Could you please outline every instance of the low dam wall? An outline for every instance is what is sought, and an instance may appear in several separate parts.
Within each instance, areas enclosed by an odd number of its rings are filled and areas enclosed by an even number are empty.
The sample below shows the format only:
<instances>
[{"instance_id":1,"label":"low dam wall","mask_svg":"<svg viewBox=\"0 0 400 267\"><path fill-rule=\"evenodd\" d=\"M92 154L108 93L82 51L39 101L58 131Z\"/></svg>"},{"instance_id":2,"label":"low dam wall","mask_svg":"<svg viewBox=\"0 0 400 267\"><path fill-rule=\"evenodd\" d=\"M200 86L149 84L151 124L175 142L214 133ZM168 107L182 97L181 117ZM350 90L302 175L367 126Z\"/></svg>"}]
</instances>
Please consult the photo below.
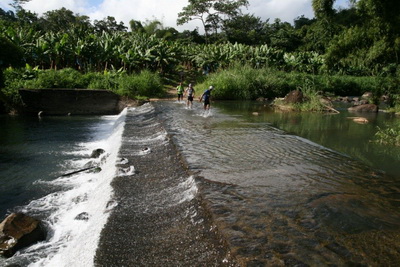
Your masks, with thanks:
<instances>
[{"instance_id":1,"label":"low dam wall","mask_svg":"<svg viewBox=\"0 0 400 267\"><path fill-rule=\"evenodd\" d=\"M20 89L19 91L23 102L22 113L27 114L37 114L40 112L44 115L107 115L118 114L124 108L127 106L127 101L125 101L118 95L106 90L73 89Z\"/></svg>"}]
</instances>

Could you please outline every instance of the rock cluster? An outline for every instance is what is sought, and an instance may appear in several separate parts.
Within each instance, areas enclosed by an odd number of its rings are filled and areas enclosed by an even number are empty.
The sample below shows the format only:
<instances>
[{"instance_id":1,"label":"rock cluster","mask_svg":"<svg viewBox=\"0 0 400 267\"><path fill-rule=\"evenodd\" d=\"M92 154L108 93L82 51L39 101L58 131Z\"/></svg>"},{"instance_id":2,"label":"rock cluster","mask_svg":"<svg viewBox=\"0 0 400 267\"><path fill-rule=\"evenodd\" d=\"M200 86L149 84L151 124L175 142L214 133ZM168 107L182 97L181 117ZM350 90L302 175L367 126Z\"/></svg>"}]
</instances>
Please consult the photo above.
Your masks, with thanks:
<instances>
[{"instance_id":1,"label":"rock cluster","mask_svg":"<svg viewBox=\"0 0 400 267\"><path fill-rule=\"evenodd\" d=\"M45 239L46 234L39 220L23 214L21 213L11 213L0 225L0 254L6 257L10 257L18 250Z\"/></svg>"}]
</instances>

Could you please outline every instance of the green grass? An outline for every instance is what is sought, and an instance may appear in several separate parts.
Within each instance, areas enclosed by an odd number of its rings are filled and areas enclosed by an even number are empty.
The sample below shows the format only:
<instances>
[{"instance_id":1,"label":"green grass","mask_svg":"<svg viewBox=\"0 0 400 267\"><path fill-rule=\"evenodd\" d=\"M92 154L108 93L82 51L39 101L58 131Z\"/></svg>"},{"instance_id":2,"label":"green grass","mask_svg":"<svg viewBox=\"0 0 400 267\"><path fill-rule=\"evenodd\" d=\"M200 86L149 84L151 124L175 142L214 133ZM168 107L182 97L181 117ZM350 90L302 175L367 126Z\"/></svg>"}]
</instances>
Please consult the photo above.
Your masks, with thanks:
<instances>
[{"instance_id":1,"label":"green grass","mask_svg":"<svg viewBox=\"0 0 400 267\"><path fill-rule=\"evenodd\" d=\"M375 142L381 144L397 146L400 146L400 124L397 125L393 127L388 127L384 129L378 127L378 131L375 135Z\"/></svg>"},{"instance_id":2,"label":"green grass","mask_svg":"<svg viewBox=\"0 0 400 267\"><path fill-rule=\"evenodd\" d=\"M294 72L286 72L280 71L270 68L255 69L249 66L237 65L229 69L222 70L207 76L197 87L205 90L209 85L213 85L215 89L213 93L214 98L226 100L254 100L260 97L268 98L283 97L289 92L305 86L308 81L312 81L314 87L316 92L322 92L323 94L345 96L360 96L364 93L369 91L378 96L386 92L390 92L395 95L400 93L398 86L393 86L394 82L390 78L376 77L335 76L327 75L316 75Z\"/></svg>"}]
</instances>

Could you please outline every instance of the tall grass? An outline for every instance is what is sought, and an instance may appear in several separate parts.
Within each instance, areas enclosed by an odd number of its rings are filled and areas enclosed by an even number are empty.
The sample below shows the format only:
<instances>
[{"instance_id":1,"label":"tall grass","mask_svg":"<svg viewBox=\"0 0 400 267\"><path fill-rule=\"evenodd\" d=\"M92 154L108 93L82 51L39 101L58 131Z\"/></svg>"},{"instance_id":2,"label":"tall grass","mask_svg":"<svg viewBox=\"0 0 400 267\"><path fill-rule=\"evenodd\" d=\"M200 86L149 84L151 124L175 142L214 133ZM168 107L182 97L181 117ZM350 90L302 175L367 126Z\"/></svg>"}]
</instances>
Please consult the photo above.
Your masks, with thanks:
<instances>
[{"instance_id":1,"label":"tall grass","mask_svg":"<svg viewBox=\"0 0 400 267\"><path fill-rule=\"evenodd\" d=\"M162 80L159 75L151 72L147 70L143 70L139 75L125 75L121 76L118 80L118 88L116 92L120 95L126 96L131 98L142 97L160 97L163 93L163 85Z\"/></svg>"},{"instance_id":2,"label":"tall grass","mask_svg":"<svg viewBox=\"0 0 400 267\"><path fill-rule=\"evenodd\" d=\"M278 96L284 95L290 91L296 89L296 80L297 75L293 74L286 74L266 68L264 69L255 69L249 66L236 66L232 68L212 74L202 83L196 86L206 88L210 85L213 85L216 89L213 93L213 97L218 99L233 100L252 100L261 97L272 98Z\"/></svg>"},{"instance_id":3,"label":"tall grass","mask_svg":"<svg viewBox=\"0 0 400 267\"><path fill-rule=\"evenodd\" d=\"M282 97L291 91L305 86L306 81L312 81L313 85L314 91L332 95L349 96L357 96L369 91L379 95L389 90L393 91L392 81L388 78L376 77L333 76L327 75L315 75L293 72L286 72L280 71L270 68L255 69L249 66L244 65L235 65L234 67L211 74L200 84L196 87L206 89L210 84L216 88L213 93L214 98L228 100L253 100L259 97L269 98ZM396 93L400 93L398 87Z\"/></svg>"},{"instance_id":4,"label":"tall grass","mask_svg":"<svg viewBox=\"0 0 400 267\"><path fill-rule=\"evenodd\" d=\"M303 93L305 101L302 103L296 104L294 105L296 110L303 111L321 112L326 110L326 108L324 104L322 104L321 100L321 96L316 87L315 88L315 83L311 80L304 80L303 85L298 87Z\"/></svg>"},{"instance_id":5,"label":"tall grass","mask_svg":"<svg viewBox=\"0 0 400 267\"><path fill-rule=\"evenodd\" d=\"M383 129L379 127L377 132L375 135L375 142L381 144L391 145L396 146L400 146L400 124L395 125L397 126L391 127L387 127Z\"/></svg>"}]
</instances>

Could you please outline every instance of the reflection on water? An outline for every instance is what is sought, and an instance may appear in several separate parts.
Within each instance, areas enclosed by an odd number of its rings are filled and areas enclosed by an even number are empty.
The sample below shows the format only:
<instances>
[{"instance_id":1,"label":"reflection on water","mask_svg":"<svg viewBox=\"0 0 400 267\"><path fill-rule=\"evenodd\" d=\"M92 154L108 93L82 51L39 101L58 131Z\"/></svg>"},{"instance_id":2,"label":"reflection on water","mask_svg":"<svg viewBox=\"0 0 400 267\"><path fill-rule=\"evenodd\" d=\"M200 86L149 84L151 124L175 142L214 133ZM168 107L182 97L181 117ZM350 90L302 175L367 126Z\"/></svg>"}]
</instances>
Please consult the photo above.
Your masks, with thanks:
<instances>
[{"instance_id":1,"label":"reflection on water","mask_svg":"<svg viewBox=\"0 0 400 267\"><path fill-rule=\"evenodd\" d=\"M400 178L400 168L398 167L400 160L400 148L373 143L374 135L377 131L377 127L385 128L388 126L396 124L399 120L393 114L381 113L350 113L344 108L338 108L341 113L337 114L299 113L277 112L273 112L269 107L259 103L243 102L226 102L220 104L222 109L230 114L239 113L243 116L247 116L250 121L257 123L263 122L280 129L288 133L303 137L319 144L355 158L373 168L382 170L393 176ZM366 124L359 124L350 119L358 116L366 118L369 122ZM250 116L254 111L258 112L258 116Z\"/></svg>"},{"instance_id":2,"label":"reflection on water","mask_svg":"<svg viewBox=\"0 0 400 267\"><path fill-rule=\"evenodd\" d=\"M162 119L188 163L190 169L198 175L199 189L214 215L215 222L231 246L232 252L242 265L258 266L269 265L340 265L361 264L390 266L400 261L399 227L400 223L400 186L397 153L382 155L383 151L379 146L369 142L377 125L383 125L382 114L369 118L370 124L358 125L346 118L353 115L343 112L338 115L274 113L261 104L222 103L213 108L212 116L206 118L199 116L201 109L196 106L194 110L186 110L180 103L156 103ZM257 110L258 116L251 115Z\"/></svg>"}]
</instances>

